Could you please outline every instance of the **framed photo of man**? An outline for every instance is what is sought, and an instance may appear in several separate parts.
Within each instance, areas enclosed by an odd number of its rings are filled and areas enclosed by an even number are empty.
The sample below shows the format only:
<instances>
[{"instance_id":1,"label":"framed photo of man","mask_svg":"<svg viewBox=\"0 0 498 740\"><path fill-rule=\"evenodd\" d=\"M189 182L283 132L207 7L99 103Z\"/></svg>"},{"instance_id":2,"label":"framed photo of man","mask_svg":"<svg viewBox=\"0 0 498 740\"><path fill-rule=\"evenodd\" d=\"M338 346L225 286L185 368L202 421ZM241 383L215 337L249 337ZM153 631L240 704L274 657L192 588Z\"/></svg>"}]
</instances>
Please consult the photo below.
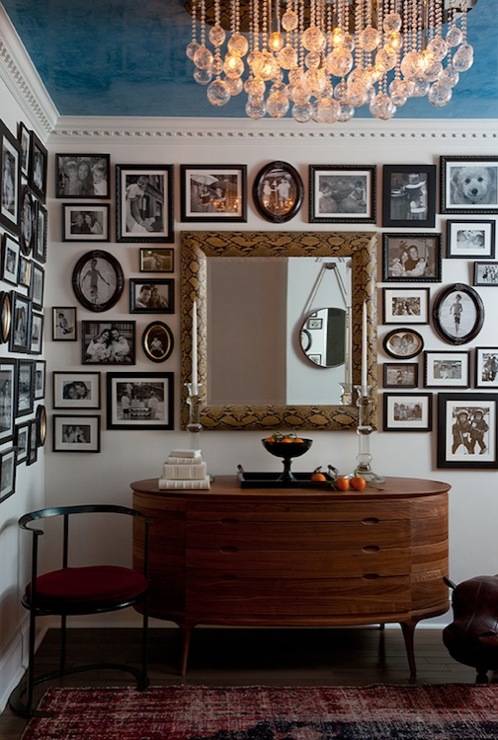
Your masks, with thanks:
<instances>
[{"instance_id":1,"label":"framed photo of man","mask_svg":"<svg viewBox=\"0 0 498 740\"><path fill-rule=\"evenodd\" d=\"M441 282L442 263L441 252L441 234L413 233L384 233L383 238L383 282Z\"/></svg>"},{"instance_id":2,"label":"framed photo of man","mask_svg":"<svg viewBox=\"0 0 498 740\"><path fill-rule=\"evenodd\" d=\"M20 198L21 184L21 151L19 143L0 119L0 224L15 234L19 231Z\"/></svg>"},{"instance_id":3,"label":"framed photo of man","mask_svg":"<svg viewBox=\"0 0 498 740\"><path fill-rule=\"evenodd\" d=\"M45 202L47 191L47 172L48 152L36 134L30 130L30 147L28 171L28 181L31 188L38 198Z\"/></svg>"},{"instance_id":4,"label":"framed photo of man","mask_svg":"<svg viewBox=\"0 0 498 740\"><path fill-rule=\"evenodd\" d=\"M172 242L174 238L173 199L173 165L116 165L117 207L117 241L131 243L157 243Z\"/></svg>"},{"instance_id":5,"label":"framed photo of man","mask_svg":"<svg viewBox=\"0 0 498 740\"><path fill-rule=\"evenodd\" d=\"M174 376L173 372L159 373L124 373L107 373L107 429L114 429L136 430L144 429L170 430L174 429Z\"/></svg>"},{"instance_id":6,"label":"framed photo of man","mask_svg":"<svg viewBox=\"0 0 498 740\"><path fill-rule=\"evenodd\" d=\"M383 227L420 228L434 228L435 224L436 202L436 167L432 165L383 165Z\"/></svg>"},{"instance_id":7,"label":"framed photo of man","mask_svg":"<svg viewBox=\"0 0 498 740\"><path fill-rule=\"evenodd\" d=\"M454 393L450 394L439 393L438 401L437 466L441 468L498 469L498 459L497 441L498 435L498 415L497 410L498 394L488 393Z\"/></svg>"},{"instance_id":8,"label":"framed photo of man","mask_svg":"<svg viewBox=\"0 0 498 740\"><path fill-rule=\"evenodd\" d=\"M247 222L247 165L181 165L181 222Z\"/></svg>"},{"instance_id":9,"label":"framed photo of man","mask_svg":"<svg viewBox=\"0 0 498 740\"><path fill-rule=\"evenodd\" d=\"M174 279L170 278L151 278L147 279L143 278L132 278L129 280L130 292L130 313L157 314L157 313L168 314L173 314L175 310Z\"/></svg>"},{"instance_id":10,"label":"framed photo of man","mask_svg":"<svg viewBox=\"0 0 498 740\"><path fill-rule=\"evenodd\" d=\"M56 198L77 199L101 199L106 200L110 199L110 154L56 154Z\"/></svg>"},{"instance_id":11,"label":"framed photo of man","mask_svg":"<svg viewBox=\"0 0 498 740\"><path fill-rule=\"evenodd\" d=\"M457 345L467 343L478 335L483 325L485 314L483 301L478 293L471 287L462 283L455 283L446 287L437 295L432 308L432 315L433 325L440 338L450 344Z\"/></svg>"},{"instance_id":12,"label":"framed photo of man","mask_svg":"<svg viewBox=\"0 0 498 740\"><path fill-rule=\"evenodd\" d=\"M108 252L101 250L95 250L86 253L78 260L73 270L72 283L74 292L81 305L93 312L103 312L108 310L116 304L121 296L124 288L124 275L122 267L116 258Z\"/></svg>"}]
</instances>

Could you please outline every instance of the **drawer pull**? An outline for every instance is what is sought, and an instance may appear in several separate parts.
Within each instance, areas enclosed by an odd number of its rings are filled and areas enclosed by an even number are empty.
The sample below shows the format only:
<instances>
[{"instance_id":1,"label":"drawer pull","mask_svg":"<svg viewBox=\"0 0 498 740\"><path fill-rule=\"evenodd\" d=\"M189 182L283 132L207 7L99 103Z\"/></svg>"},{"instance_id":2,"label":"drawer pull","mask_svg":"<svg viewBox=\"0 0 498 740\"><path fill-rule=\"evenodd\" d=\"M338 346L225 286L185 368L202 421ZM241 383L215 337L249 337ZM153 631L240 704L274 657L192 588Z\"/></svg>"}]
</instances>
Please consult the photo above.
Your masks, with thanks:
<instances>
[{"instance_id":1,"label":"drawer pull","mask_svg":"<svg viewBox=\"0 0 498 740\"><path fill-rule=\"evenodd\" d=\"M234 518L224 518L222 519L221 520L221 524L226 525L228 525L237 524L239 520L238 520Z\"/></svg>"},{"instance_id":2,"label":"drawer pull","mask_svg":"<svg viewBox=\"0 0 498 740\"><path fill-rule=\"evenodd\" d=\"M366 553L375 553L380 551L380 546L376 545L369 545L362 548L362 551Z\"/></svg>"},{"instance_id":3,"label":"drawer pull","mask_svg":"<svg viewBox=\"0 0 498 740\"><path fill-rule=\"evenodd\" d=\"M375 573L368 573L363 575L363 578L367 580L374 580L379 578L380 577L379 574Z\"/></svg>"},{"instance_id":4,"label":"drawer pull","mask_svg":"<svg viewBox=\"0 0 498 740\"><path fill-rule=\"evenodd\" d=\"M362 520L362 524L367 525L372 525L377 524L381 521L376 517L368 517Z\"/></svg>"},{"instance_id":5,"label":"drawer pull","mask_svg":"<svg viewBox=\"0 0 498 740\"><path fill-rule=\"evenodd\" d=\"M225 553L234 553L239 551L239 548L234 546L223 546L225 547L220 547L220 552Z\"/></svg>"}]
</instances>

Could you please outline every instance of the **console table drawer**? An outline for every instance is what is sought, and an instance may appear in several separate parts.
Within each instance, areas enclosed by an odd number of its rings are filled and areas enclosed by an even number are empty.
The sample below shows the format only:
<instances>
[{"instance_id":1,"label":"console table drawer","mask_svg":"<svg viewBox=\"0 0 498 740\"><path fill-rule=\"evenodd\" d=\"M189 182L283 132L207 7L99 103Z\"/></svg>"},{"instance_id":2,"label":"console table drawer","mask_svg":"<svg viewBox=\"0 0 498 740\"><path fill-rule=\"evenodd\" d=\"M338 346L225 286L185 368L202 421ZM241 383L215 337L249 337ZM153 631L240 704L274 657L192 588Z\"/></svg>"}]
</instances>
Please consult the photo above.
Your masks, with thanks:
<instances>
[{"instance_id":1,"label":"console table drawer","mask_svg":"<svg viewBox=\"0 0 498 740\"><path fill-rule=\"evenodd\" d=\"M286 521L300 523L314 521L320 522L335 521L360 521L365 518L376 517L383 520L411 520L411 514L409 504L403 501L382 501L360 500L350 501L346 492L343 500L336 500L332 503L326 503L320 502L312 504L299 502L285 504L277 502L273 503L266 501L224 501L222 505L218 502L200 501L189 501L187 509L187 520L192 521L218 521L229 518L234 518L240 521L269 521L282 522Z\"/></svg>"}]
</instances>

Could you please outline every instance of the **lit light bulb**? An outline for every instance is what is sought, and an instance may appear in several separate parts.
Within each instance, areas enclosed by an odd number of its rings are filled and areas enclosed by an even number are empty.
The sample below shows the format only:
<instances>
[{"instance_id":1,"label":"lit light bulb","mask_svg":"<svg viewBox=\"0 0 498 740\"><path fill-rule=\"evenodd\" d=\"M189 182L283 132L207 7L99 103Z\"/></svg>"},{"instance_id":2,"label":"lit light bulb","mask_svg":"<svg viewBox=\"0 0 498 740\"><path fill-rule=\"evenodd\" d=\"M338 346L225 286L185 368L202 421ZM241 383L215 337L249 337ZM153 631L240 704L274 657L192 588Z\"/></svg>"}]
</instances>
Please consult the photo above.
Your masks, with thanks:
<instances>
[{"instance_id":1,"label":"lit light bulb","mask_svg":"<svg viewBox=\"0 0 498 740\"><path fill-rule=\"evenodd\" d=\"M230 79L236 79L241 77L244 71L244 64L240 56L232 55L227 55L224 60L223 69L226 76Z\"/></svg>"},{"instance_id":2,"label":"lit light bulb","mask_svg":"<svg viewBox=\"0 0 498 740\"><path fill-rule=\"evenodd\" d=\"M284 44L284 38L281 33L277 31L270 34L268 42L269 47L271 51L275 52L279 52L283 48Z\"/></svg>"}]
</instances>

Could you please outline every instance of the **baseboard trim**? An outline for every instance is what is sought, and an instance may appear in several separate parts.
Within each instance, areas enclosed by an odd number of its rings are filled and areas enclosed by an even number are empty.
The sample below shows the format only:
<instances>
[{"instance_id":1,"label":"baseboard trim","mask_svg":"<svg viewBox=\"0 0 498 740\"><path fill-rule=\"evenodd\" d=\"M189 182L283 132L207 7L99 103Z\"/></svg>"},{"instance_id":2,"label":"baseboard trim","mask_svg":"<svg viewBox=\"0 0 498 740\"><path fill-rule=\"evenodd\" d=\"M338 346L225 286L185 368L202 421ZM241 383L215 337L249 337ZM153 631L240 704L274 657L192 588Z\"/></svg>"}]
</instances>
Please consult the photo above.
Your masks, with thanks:
<instances>
[{"instance_id":1,"label":"baseboard trim","mask_svg":"<svg viewBox=\"0 0 498 740\"><path fill-rule=\"evenodd\" d=\"M12 639L8 645L6 650L0 659L0 676L8 675L8 666L10 662L17 663L17 667L0 695L0 712L4 711L11 693L21 680L27 668L25 644L27 645L29 625L28 619L24 619L21 625L21 629ZM45 636L51 624L44 623L37 633L35 647L37 650Z\"/></svg>"}]
</instances>

